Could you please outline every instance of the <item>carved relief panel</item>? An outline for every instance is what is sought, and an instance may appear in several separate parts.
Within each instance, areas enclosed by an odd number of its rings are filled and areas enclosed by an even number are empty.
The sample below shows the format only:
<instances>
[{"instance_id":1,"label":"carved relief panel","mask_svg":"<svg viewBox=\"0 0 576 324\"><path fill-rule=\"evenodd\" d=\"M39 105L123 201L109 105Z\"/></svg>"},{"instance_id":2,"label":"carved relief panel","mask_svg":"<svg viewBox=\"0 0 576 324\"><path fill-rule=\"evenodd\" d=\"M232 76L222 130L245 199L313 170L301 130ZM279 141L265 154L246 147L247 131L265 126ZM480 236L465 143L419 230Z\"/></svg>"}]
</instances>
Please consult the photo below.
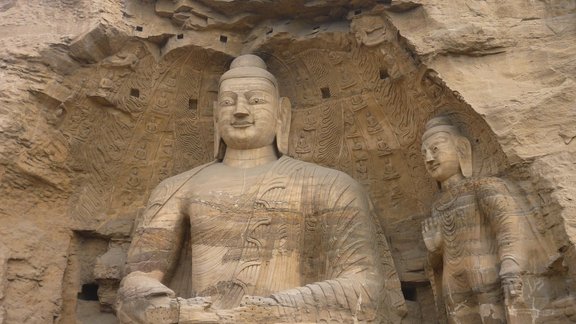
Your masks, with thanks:
<instances>
[{"instance_id":1,"label":"carved relief panel","mask_svg":"<svg viewBox=\"0 0 576 324\"><path fill-rule=\"evenodd\" d=\"M71 217L77 221L76 227L90 229L119 215L133 212L144 206L151 189L163 179L211 160L213 147L212 118L212 103L215 97L214 85L220 72L205 69L206 56L203 52L177 51L157 62L141 43L130 44L120 53L105 60L96 67L97 73L93 74L91 69L84 71L84 84L76 85L77 93L65 103L70 110L61 125L62 132L69 142L74 167L83 171L85 175L75 196L71 201ZM220 66L224 68L226 59L222 59Z\"/></svg>"}]
</instances>

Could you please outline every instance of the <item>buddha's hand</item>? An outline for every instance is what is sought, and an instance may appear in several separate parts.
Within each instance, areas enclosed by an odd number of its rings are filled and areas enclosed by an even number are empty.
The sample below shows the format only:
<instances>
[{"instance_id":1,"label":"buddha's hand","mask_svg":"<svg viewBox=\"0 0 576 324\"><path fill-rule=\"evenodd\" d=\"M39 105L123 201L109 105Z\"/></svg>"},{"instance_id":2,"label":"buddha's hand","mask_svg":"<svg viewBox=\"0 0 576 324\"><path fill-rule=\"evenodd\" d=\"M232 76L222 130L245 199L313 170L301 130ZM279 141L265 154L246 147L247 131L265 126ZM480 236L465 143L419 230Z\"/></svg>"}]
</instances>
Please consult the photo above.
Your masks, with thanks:
<instances>
[{"instance_id":1,"label":"buddha's hand","mask_svg":"<svg viewBox=\"0 0 576 324\"><path fill-rule=\"evenodd\" d=\"M121 281L120 288L118 292L118 298L126 299L158 297L163 296L175 298L175 293L170 289L164 285L158 280L150 276L143 272L136 271L129 274Z\"/></svg>"},{"instance_id":2,"label":"buddha's hand","mask_svg":"<svg viewBox=\"0 0 576 324\"><path fill-rule=\"evenodd\" d=\"M240 305L241 306L277 306L278 302L274 298L270 297L255 296L245 295L242 299Z\"/></svg>"},{"instance_id":3,"label":"buddha's hand","mask_svg":"<svg viewBox=\"0 0 576 324\"><path fill-rule=\"evenodd\" d=\"M121 324L161 324L176 323L178 320L178 303L172 290L165 286L156 279L149 276L145 273L141 272L133 272L124 278L121 283L118 291L117 304L117 314Z\"/></svg>"},{"instance_id":4,"label":"buddha's hand","mask_svg":"<svg viewBox=\"0 0 576 324\"><path fill-rule=\"evenodd\" d=\"M523 301L522 295L523 291L523 285L522 280L520 275L521 271L520 267L515 261L508 259L504 259L501 264L501 267L499 275L500 276L506 300L510 302L515 303Z\"/></svg>"},{"instance_id":5,"label":"buddha's hand","mask_svg":"<svg viewBox=\"0 0 576 324\"><path fill-rule=\"evenodd\" d=\"M278 322L281 314L280 309L280 305L277 300L271 297L253 296L246 295L242 299L240 305L234 309L234 317L237 322Z\"/></svg>"},{"instance_id":6,"label":"buddha's hand","mask_svg":"<svg viewBox=\"0 0 576 324\"><path fill-rule=\"evenodd\" d=\"M189 324L196 323L201 323L205 324L210 323L235 323L232 321L226 321L226 310L219 311L219 310L212 309L212 302L211 297L195 297L187 299L178 298L179 304L179 323L185 323Z\"/></svg>"},{"instance_id":7,"label":"buddha's hand","mask_svg":"<svg viewBox=\"0 0 576 324\"><path fill-rule=\"evenodd\" d=\"M439 219L438 217L430 217L425 219L422 223L422 233L425 245L430 252L437 252L440 250L442 242L442 234Z\"/></svg>"}]
</instances>

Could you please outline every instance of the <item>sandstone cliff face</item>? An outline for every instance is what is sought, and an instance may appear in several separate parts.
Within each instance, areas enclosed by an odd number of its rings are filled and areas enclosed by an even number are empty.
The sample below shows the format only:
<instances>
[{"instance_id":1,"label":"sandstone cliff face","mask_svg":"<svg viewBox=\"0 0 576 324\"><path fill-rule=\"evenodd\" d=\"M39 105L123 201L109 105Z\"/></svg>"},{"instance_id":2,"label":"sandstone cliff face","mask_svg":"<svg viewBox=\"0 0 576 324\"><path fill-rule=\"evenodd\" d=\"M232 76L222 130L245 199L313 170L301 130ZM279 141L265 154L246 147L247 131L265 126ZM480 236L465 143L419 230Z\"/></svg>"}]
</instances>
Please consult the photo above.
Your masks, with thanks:
<instances>
[{"instance_id":1,"label":"sandstone cliff face","mask_svg":"<svg viewBox=\"0 0 576 324\"><path fill-rule=\"evenodd\" d=\"M535 186L542 191L552 191L550 197L553 201L544 200L544 205L559 204L568 236L574 238L574 173L575 129L573 124L575 115L574 78L576 66L574 60L576 29L575 19L576 5L575 1L515 1L504 4L495 2L462 1L441 3L434 1L420 1L420 7L405 13L389 13L390 19L408 40L424 63L439 73L439 77L453 90L459 92L467 103L487 121L512 165L525 164Z\"/></svg>"},{"instance_id":2,"label":"sandstone cliff face","mask_svg":"<svg viewBox=\"0 0 576 324\"><path fill-rule=\"evenodd\" d=\"M469 1L448 2L420 1L420 7L405 13L389 13L390 19L407 39L424 64L436 71L449 88L459 93L486 121L496 136L510 163L510 173L529 192L535 196L534 205L539 206L544 226L554 236L556 248L565 253L556 262L570 278L574 278L574 226L576 207L573 197L576 193L574 174L576 162L574 138L575 102L575 79L576 65L572 56L576 49L576 1L515 1L506 3ZM561 301L542 312L541 322L556 320L562 322L571 320L568 310L565 315L553 315L549 310L564 308L568 303ZM566 289L575 291L572 283Z\"/></svg>"},{"instance_id":3,"label":"sandstone cliff face","mask_svg":"<svg viewBox=\"0 0 576 324\"><path fill-rule=\"evenodd\" d=\"M212 159L211 103L217 90L217 80L231 58L247 51L261 54L278 78L284 95L290 97L294 105L291 156L343 170L364 184L381 212L380 220L390 242L408 303L408 320L422 321L421 314L434 313L433 296L424 273L425 251L419 233L419 222L427 215L436 186L426 175L420 155L420 134L425 121L439 112L454 112L468 136L476 141L476 175L501 174L519 183L538 212L542 232L554 238L554 248L562 254L552 261L548 277L574 276L576 227L576 106L576 60L576 1L360 1L195 1L174 3L170 1L44 1L0 0L0 191L2 196L0 238L0 323L70 323L78 319L102 323L115 321L109 316L133 222L153 187L162 179ZM550 285L548 297L559 300L568 293ZM568 318L550 310L544 315L563 321Z\"/></svg>"},{"instance_id":4,"label":"sandstone cliff face","mask_svg":"<svg viewBox=\"0 0 576 324\"><path fill-rule=\"evenodd\" d=\"M0 276L2 291L0 299L3 309L0 316L6 323L51 323L62 314L62 301L64 294L64 273L71 255L71 240L73 236L67 214L68 206L67 201L73 189L72 180L79 172L69 167L69 148L56 126L66 112L59 105L68 96L68 90L57 86L49 96L42 90L50 83L57 84L64 77L79 67L80 63L69 57L67 45L74 36L93 25L108 18L121 17L119 5L113 2L69 1L1 1L0 7L0 93L1 181L2 198L0 236L3 243L0 265Z\"/></svg>"}]
</instances>

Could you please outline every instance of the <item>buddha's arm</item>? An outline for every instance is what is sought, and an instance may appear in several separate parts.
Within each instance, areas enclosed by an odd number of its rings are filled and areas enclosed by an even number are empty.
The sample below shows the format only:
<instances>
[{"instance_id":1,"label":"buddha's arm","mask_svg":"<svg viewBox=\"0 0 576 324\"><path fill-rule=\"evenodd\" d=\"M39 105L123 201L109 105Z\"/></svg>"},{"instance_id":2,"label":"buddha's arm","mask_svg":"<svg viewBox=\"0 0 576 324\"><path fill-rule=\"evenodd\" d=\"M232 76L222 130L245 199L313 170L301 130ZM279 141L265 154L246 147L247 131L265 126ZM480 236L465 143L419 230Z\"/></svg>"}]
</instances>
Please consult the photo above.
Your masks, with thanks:
<instances>
[{"instance_id":1,"label":"buddha's arm","mask_svg":"<svg viewBox=\"0 0 576 324\"><path fill-rule=\"evenodd\" d=\"M478 192L480 205L483 213L490 219L491 225L495 233L498 246L499 258L502 266L501 275L512 273L517 274L520 270L519 265L522 258L523 259L520 234L522 230L523 218L527 216L522 212L521 202L512 193L509 189L507 184L504 180L496 178L483 179Z\"/></svg>"},{"instance_id":2,"label":"buddha's arm","mask_svg":"<svg viewBox=\"0 0 576 324\"><path fill-rule=\"evenodd\" d=\"M163 181L151 194L149 202L144 214L135 232L128 253L125 271L126 276L122 281L118 292L117 313L120 323L156 324L171 323L178 319L177 304L173 291L162 283L166 274L170 272L177 258L177 253L183 241L183 225L184 215L180 211L179 201L174 194L179 185L173 178Z\"/></svg>"},{"instance_id":3,"label":"buddha's arm","mask_svg":"<svg viewBox=\"0 0 576 324\"><path fill-rule=\"evenodd\" d=\"M162 282L165 275L172 270L177 259L177 254L183 241L183 228L184 215L181 211L179 201L174 193L178 183L172 179L168 179L160 184L152 193L143 216L135 231L132 242L128 251L125 273L129 275L144 275L158 282Z\"/></svg>"},{"instance_id":4,"label":"buddha's arm","mask_svg":"<svg viewBox=\"0 0 576 324\"><path fill-rule=\"evenodd\" d=\"M362 322L376 320L376 310L380 304L384 288L384 276L378 248L386 248L386 246L379 246L376 234L377 225L374 220L367 197L358 184L347 181L344 186L334 186L328 194L331 203L327 206L321 203L317 203L318 209L329 207L323 210L321 219L322 227L317 234L322 238L319 246L308 246L317 251L317 258L325 259L324 264L319 265L324 268L319 281L304 286L282 291L272 294L271 298L277 303L276 307L278 314L274 321L319 322L325 320L330 321L351 322L355 319Z\"/></svg>"}]
</instances>

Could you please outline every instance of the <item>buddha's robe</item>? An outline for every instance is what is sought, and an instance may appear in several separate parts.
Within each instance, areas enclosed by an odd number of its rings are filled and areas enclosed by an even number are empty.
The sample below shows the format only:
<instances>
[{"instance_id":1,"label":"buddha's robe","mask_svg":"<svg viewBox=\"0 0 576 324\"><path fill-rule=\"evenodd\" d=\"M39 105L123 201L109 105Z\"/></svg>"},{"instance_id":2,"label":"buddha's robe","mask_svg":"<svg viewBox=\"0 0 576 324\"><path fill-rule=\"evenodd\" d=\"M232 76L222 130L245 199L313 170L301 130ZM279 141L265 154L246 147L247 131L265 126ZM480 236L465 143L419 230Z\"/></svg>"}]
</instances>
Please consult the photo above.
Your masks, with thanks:
<instances>
[{"instance_id":1,"label":"buddha's robe","mask_svg":"<svg viewBox=\"0 0 576 324\"><path fill-rule=\"evenodd\" d=\"M343 322L360 321L380 321L378 314L391 318L402 308L399 285L387 244L377 232L379 228L369 199L359 184L344 173L282 156L278 161L250 169L237 169L218 163L206 165L163 181L152 193L147 211L137 229L128 254L128 272L158 270L171 275L179 262L185 262L189 251L189 271L184 277L179 269L175 275L181 279L171 285L183 297L210 296L216 309L230 309L239 306L243 296L270 296L281 305L280 317L274 320L316 322L330 319Z\"/></svg>"},{"instance_id":2,"label":"buddha's robe","mask_svg":"<svg viewBox=\"0 0 576 324\"><path fill-rule=\"evenodd\" d=\"M430 255L431 260L441 258L441 262L435 262L434 277L437 292L441 290L449 314L455 314L468 307L474 307L478 304L496 304L503 305L504 301L501 278L499 273L502 262L507 259L517 264L522 271L533 272L547 262L541 262L547 254L542 249L546 245L538 235L532 222L533 211L527 209L528 205L524 198L514 186L499 178L489 177L477 179L466 179L439 194L432 207L432 217L438 220L437 230L441 233L442 241L438 249ZM465 322L480 322L479 316L473 320L470 316Z\"/></svg>"}]
</instances>

